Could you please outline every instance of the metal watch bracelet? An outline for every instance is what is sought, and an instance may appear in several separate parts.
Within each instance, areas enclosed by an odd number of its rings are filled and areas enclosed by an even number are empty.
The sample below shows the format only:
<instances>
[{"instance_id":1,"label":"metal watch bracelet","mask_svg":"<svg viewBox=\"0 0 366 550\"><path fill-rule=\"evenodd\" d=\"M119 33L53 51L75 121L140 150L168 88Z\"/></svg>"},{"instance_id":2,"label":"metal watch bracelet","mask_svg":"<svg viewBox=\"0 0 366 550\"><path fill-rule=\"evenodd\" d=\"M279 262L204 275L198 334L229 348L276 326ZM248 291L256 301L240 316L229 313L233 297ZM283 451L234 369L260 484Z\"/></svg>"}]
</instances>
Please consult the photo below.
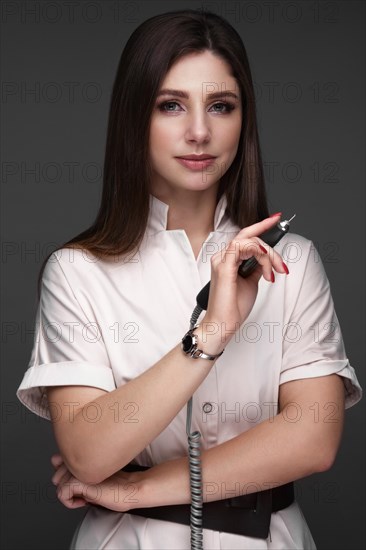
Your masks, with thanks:
<instances>
[{"instance_id":1,"label":"metal watch bracelet","mask_svg":"<svg viewBox=\"0 0 366 550\"><path fill-rule=\"evenodd\" d=\"M195 359L201 358L209 360L214 360L221 356L224 351L224 348L219 354L213 355L207 354L202 350L198 348L197 335L193 333L195 329L199 327L199 325L195 325L192 329L188 330L182 339L181 344L182 349L185 354Z\"/></svg>"}]
</instances>

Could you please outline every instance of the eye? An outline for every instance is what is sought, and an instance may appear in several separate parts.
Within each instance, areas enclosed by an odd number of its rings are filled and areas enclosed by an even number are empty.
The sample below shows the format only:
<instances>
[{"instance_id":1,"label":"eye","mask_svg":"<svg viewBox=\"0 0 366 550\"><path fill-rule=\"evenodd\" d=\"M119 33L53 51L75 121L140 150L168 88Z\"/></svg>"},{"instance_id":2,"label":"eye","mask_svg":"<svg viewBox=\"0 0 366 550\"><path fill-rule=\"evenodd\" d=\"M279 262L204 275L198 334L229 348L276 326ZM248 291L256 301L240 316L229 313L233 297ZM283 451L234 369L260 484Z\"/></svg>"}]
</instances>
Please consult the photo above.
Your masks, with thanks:
<instances>
[{"instance_id":1,"label":"eye","mask_svg":"<svg viewBox=\"0 0 366 550\"><path fill-rule=\"evenodd\" d=\"M166 101L159 104L158 107L159 110L165 112L175 112L175 109L166 108L166 107L174 105L178 105L178 103L174 101Z\"/></svg>"},{"instance_id":2,"label":"eye","mask_svg":"<svg viewBox=\"0 0 366 550\"><path fill-rule=\"evenodd\" d=\"M232 111L235 107L231 103L225 102L218 102L220 103L216 103L211 107L223 106L225 107L225 111L221 110L218 110L214 109L215 112L220 112L227 113Z\"/></svg>"}]
</instances>

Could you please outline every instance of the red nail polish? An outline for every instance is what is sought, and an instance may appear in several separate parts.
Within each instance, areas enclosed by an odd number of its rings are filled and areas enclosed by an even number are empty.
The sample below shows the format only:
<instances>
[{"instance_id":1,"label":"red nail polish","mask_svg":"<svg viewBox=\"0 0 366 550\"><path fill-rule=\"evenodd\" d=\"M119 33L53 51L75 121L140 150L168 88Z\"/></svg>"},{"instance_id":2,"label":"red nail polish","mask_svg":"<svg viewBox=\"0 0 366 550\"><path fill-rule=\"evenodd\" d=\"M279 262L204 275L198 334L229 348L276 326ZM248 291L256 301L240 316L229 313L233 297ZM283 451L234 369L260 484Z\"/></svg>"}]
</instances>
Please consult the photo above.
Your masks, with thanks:
<instances>
[{"instance_id":1,"label":"red nail polish","mask_svg":"<svg viewBox=\"0 0 366 550\"><path fill-rule=\"evenodd\" d=\"M275 281L275 276L273 270L271 273L271 278L273 284Z\"/></svg>"},{"instance_id":2,"label":"red nail polish","mask_svg":"<svg viewBox=\"0 0 366 550\"><path fill-rule=\"evenodd\" d=\"M262 251L263 252L267 254L267 250L261 245L259 243L259 246Z\"/></svg>"},{"instance_id":3,"label":"red nail polish","mask_svg":"<svg viewBox=\"0 0 366 550\"><path fill-rule=\"evenodd\" d=\"M282 212L279 212L275 213L269 216L269 217L273 217L277 216L282 215Z\"/></svg>"},{"instance_id":4,"label":"red nail polish","mask_svg":"<svg viewBox=\"0 0 366 550\"><path fill-rule=\"evenodd\" d=\"M282 263L283 267L287 275L288 273L289 275L289 271L287 267L283 261Z\"/></svg>"}]
</instances>

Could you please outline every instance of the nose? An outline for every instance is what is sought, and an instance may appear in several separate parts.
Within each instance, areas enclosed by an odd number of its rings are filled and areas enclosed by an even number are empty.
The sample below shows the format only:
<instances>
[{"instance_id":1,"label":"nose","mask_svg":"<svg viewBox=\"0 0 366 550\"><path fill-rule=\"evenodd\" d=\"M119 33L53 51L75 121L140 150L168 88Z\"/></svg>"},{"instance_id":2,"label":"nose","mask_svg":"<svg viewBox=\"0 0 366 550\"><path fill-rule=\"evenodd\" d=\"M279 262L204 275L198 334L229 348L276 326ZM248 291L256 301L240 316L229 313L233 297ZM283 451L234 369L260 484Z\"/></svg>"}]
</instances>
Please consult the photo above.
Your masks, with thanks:
<instances>
[{"instance_id":1,"label":"nose","mask_svg":"<svg viewBox=\"0 0 366 550\"><path fill-rule=\"evenodd\" d=\"M201 107L196 108L198 109L187 116L187 125L185 137L188 142L204 143L210 140L211 136L211 128L208 114L204 111L206 110Z\"/></svg>"}]
</instances>

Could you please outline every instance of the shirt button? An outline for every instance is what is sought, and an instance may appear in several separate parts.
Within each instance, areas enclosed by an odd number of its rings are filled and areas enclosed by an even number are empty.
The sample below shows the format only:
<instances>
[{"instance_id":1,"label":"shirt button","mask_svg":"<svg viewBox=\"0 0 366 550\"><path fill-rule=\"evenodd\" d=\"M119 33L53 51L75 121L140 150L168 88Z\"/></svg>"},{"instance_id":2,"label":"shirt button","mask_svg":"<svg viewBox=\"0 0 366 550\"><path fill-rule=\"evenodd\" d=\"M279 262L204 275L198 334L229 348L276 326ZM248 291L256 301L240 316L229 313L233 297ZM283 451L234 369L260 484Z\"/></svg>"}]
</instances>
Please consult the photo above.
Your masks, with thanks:
<instances>
[{"instance_id":1,"label":"shirt button","mask_svg":"<svg viewBox=\"0 0 366 550\"><path fill-rule=\"evenodd\" d=\"M211 403L207 402L205 403L204 403L202 408L205 413L210 413L212 411L212 407L213 408Z\"/></svg>"}]
</instances>

